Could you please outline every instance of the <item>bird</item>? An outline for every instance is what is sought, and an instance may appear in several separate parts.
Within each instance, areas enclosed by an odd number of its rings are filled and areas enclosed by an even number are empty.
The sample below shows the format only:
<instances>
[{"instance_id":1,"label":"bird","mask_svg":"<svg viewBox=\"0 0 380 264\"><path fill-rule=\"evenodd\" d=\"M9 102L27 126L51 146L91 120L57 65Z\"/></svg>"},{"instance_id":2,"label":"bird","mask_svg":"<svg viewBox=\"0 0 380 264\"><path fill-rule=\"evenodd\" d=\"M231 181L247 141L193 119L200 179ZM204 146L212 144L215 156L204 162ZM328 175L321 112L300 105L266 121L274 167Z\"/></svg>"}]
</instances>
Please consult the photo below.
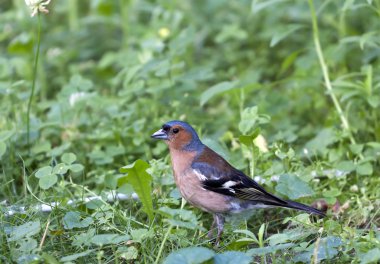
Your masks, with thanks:
<instances>
[{"instance_id":1,"label":"bird","mask_svg":"<svg viewBox=\"0 0 380 264\"><path fill-rule=\"evenodd\" d=\"M261 208L281 207L299 210L324 217L325 213L315 208L293 201L280 198L268 192L260 185L241 171L235 168L222 157L210 148L203 144L195 130L188 122L174 120L163 124L161 128L150 136L155 139L164 140L168 146L170 154L174 178L176 185L180 192L182 197L189 203L194 206L213 215L213 220L210 231L208 233L208 237L212 240L215 227L217 228L216 245L219 245L223 230L226 216L242 212L246 210Z\"/></svg>"}]
</instances>

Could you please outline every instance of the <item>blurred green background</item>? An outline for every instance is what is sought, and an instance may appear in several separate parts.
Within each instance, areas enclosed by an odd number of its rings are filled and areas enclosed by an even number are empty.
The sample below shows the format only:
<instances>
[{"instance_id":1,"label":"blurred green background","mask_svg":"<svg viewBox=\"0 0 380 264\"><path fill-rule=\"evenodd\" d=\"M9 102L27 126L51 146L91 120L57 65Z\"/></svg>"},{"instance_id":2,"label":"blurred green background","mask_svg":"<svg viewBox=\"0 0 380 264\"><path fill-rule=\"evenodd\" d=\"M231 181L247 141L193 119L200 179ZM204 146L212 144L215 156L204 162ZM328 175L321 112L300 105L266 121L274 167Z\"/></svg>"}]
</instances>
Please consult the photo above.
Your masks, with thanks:
<instances>
[{"instance_id":1,"label":"blurred green background","mask_svg":"<svg viewBox=\"0 0 380 264\"><path fill-rule=\"evenodd\" d=\"M92 1L75 0L53 1L47 6L49 13L33 16L23 0L7 0L0 3L0 199L3 214L1 228L19 225L35 218L36 211L29 211L20 219L12 219L5 216L10 205L29 205L44 201L66 201L83 197L83 185L89 190L85 195L102 193L119 188L120 192L131 193L134 187L123 185L118 169L139 159L149 162L153 179L154 207L170 204L161 197L175 197L167 150L165 145L151 140L150 135L167 121L175 119L185 120L194 126L204 141L238 168L261 179L268 189L293 199L310 196L302 202L312 202L320 199L328 205L332 221L328 227L324 226L327 237L338 232L334 223L351 231L340 237L348 246L335 254L330 259L347 261L352 258L356 264L368 253L369 260L380 260L379 225L380 82L379 71L380 39L379 30L380 0L338 0L314 1L319 29L318 37L334 93L343 111L340 115L328 92L313 37L312 19L309 2L304 0L236 1L219 0L195 1L96 0ZM41 29L40 53L37 69L35 92L31 102L29 144L27 138L27 108L31 92L39 26ZM50 238L48 252L58 259L66 252L79 252L71 245L70 238L61 239L62 249L55 246L54 238ZM127 261L152 262L159 248L151 241L144 251L136 245L137 257ZM9 241L9 230L2 229L2 259L16 261L21 256L9 251L15 240ZM62 160L66 170L51 173L43 180L35 172L46 166L55 167ZM62 230L61 218L73 208L65 208L49 217L56 220L54 230ZM140 221L147 221L138 204L132 202L132 214ZM259 134L264 137L269 150L256 143L252 145L252 140ZM186 244L165 247L164 252L195 244L194 240ZM295 176L280 178L278 185L272 177L288 173ZM284 228L279 220L268 234ZM342 115L348 120L349 128L342 127ZM301 193L295 195L292 186L299 186ZM157 218L155 223L164 229L164 222ZM155 238L161 241L163 233L157 232ZM68 166L75 161L78 165L70 170ZM90 214L87 209L81 208L81 214ZM262 221L256 220L253 225L258 227ZM46 214L38 218L46 222ZM115 209L122 211L126 204ZM279 217L290 215L285 211ZM113 256L106 250L104 256ZM34 251L37 258L43 255Z\"/></svg>"}]
</instances>

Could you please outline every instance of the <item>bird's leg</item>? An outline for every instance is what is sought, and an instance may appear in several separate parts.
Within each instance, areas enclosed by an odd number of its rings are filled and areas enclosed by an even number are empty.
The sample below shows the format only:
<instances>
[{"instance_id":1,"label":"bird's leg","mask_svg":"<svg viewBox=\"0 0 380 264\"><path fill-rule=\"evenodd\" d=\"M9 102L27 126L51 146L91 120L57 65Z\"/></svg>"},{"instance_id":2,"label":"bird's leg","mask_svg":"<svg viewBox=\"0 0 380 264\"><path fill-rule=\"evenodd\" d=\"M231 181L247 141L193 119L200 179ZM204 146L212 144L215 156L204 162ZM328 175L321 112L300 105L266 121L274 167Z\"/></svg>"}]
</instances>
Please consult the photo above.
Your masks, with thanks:
<instances>
[{"instance_id":1,"label":"bird's leg","mask_svg":"<svg viewBox=\"0 0 380 264\"><path fill-rule=\"evenodd\" d=\"M218 214L215 214L215 218L217 226L217 236L215 245L218 246L220 241L220 240L223 230L225 219L222 215Z\"/></svg>"},{"instance_id":2,"label":"bird's leg","mask_svg":"<svg viewBox=\"0 0 380 264\"><path fill-rule=\"evenodd\" d=\"M216 214L213 214L213 221L207 236L208 236L209 239L212 239L213 237L213 233L215 226L217 223L216 217L217 218Z\"/></svg>"}]
</instances>

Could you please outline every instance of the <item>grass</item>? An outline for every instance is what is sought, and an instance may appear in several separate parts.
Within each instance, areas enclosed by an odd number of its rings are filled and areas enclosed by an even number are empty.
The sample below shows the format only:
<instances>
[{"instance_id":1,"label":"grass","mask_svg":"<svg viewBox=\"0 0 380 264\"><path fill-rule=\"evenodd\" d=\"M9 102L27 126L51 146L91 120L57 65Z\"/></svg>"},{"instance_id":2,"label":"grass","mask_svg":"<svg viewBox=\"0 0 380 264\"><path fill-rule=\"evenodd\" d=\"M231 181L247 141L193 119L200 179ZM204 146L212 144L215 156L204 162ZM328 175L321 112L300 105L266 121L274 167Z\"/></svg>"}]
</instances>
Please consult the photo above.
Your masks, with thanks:
<instances>
[{"instance_id":1,"label":"grass","mask_svg":"<svg viewBox=\"0 0 380 264\"><path fill-rule=\"evenodd\" d=\"M238 263L377 263L380 258L379 208L380 98L378 20L380 1L256 1L221 1L217 0L175 3L166 1L52 1L47 7L49 13L31 17L23 1L15 0L0 4L0 52L0 263L202 263L227 263L231 259ZM257 180L268 190L282 197L327 208L327 217L322 219L286 209L257 210L229 219L220 246L216 247L206 236L213 217L183 202L175 186L166 145L152 140L149 136L165 122L174 119L186 120L194 126L205 143L222 155L232 164Z\"/></svg>"}]
</instances>

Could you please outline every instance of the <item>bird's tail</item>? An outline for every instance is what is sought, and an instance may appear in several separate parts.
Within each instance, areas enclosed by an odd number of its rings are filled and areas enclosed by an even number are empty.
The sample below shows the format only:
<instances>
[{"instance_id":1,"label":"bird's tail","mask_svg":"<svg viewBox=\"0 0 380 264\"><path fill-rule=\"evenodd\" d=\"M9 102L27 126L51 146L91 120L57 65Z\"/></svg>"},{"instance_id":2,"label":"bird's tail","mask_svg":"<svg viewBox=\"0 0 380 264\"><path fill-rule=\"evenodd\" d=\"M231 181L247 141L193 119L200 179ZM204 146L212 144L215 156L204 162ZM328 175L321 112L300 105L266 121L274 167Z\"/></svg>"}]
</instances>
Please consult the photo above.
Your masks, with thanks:
<instances>
[{"instance_id":1,"label":"bird's tail","mask_svg":"<svg viewBox=\"0 0 380 264\"><path fill-rule=\"evenodd\" d=\"M326 216L325 213L317 209L310 206L305 205L300 203L288 200L285 200L286 204L284 205L280 205L283 207L300 210L303 211L314 214L324 217Z\"/></svg>"}]
</instances>

